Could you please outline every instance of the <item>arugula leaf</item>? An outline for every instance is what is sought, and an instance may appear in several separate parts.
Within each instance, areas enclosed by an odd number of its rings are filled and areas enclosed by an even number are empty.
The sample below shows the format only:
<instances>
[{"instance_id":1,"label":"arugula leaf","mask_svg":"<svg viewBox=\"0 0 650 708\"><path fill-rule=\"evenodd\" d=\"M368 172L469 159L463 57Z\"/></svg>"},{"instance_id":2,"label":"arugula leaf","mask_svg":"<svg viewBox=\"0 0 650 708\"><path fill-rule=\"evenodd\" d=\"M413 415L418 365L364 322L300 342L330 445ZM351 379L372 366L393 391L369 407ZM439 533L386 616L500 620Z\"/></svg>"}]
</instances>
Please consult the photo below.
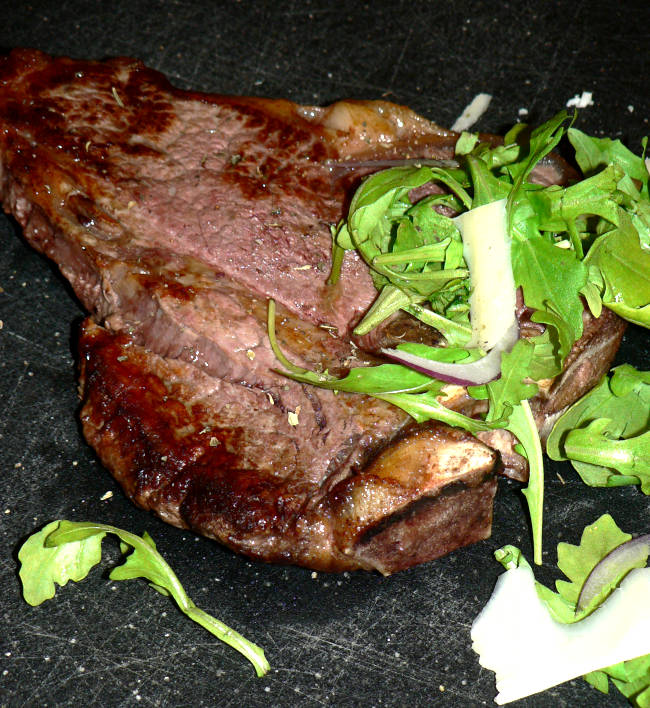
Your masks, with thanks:
<instances>
[{"instance_id":1,"label":"arugula leaf","mask_svg":"<svg viewBox=\"0 0 650 708\"><path fill-rule=\"evenodd\" d=\"M467 168L471 177L473 189L472 209L506 198L509 194L511 190L511 186L508 181L499 178L490 170L484 160L477 156L468 155L466 159Z\"/></svg>"},{"instance_id":2,"label":"arugula leaf","mask_svg":"<svg viewBox=\"0 0 650 708\"><path fill-rule=\"evenodd\" d=\"M633 484L640 485L642 493L650 494L650 372L639 371L628 365L615 368L591 391L567 410L556 422L547 441L547 453L551 459L560 460L569 459L586 484L594 486L612 487Z\"/></svg>"},{"instance_id":3,"label":"arugula leaf","mask_svg":"<svg viewBox=\"0 0 650 708\"><path fill-rule=\"evenodd\" d=\"M647 561L641 561L624 570L608 584L585 612L576 616L574 608L566 612L566 607L575 608L580 591L591 571L603 558L615 548L632 538L631 534L622 532L609 514L605 514L595 522L584 529L579 546L563 543L558 544L558 566L571 581L556 580L557 595L538 583L538 592L549 608L553 616L559 621L567 623L581 620L600 606L633 567L644 567ZM608 677L611 677L617 689L638 706L650 706L650 654L609 667L605 667L584 676L585 680L603 693L608 693ZM558 601L558 597L562 598L563 603Z\"/></svg>"},{"instance_id":4,"label":"arugula leaf","mask_svg":"<svg viewBox=\"0 0 650 708\"><path fill-rule=\"evenodd\" d=\"M558 145L565 132L563 125L569 118L568 112L562 110L545 123L532 130L528 138L528 145L523 158L515 161L508 165L508 172L512 176L514 184L510 199L514 200L518 195L519 190L523 188L528 177L536 165ZM523 126L516 134L516 141L524 142L527 127ZM574 115L571 122L576 119Z\"/></svg>"},{"instance_id":5,"label":"arugula leaf","mask_svg":"<svg viewBox=\"0 0 650 708\"><path fill-rule=\"evenodd\" d=\"M91 568L101 561L101 544L104 533L94 533L73 543L57 547L46 547L45 540L58 527L60 522L55 521L48 524L40 531L30 536L23 544L18 554L21 567L19 574L23 585L23 595L26 602L32 606L36 606L49 599L53 598L56 592L55 583L63 587L70 580L77 582L85 578Z\"/></svg>"},{"instance_id":6,"label":"arugula leaf","mask_svg":"<svg viewBox=\"0 0 650 708\"><path fill-rule=\"evenodd\" d=\"M114 581L141 577L147 579L155 590L173 598L182 612L243 655L252 663L258 676L264 675L270 668L262 649L249 641L220 621L196 607L185 591L174 572L158 552L152 539L146 532L142 537L106 524L89 522L73 522L62 520L52 522L28 538L19 551L18 557L21 564L19 573L23 586L23 596L28 603L34 606L54 597L56 590L55 583L63 586L70 580L81 581L101 559L101 542L107 533L115 534L120 540L123 553L133 549L123 564L113 569L109 577Z\"/></svg>"},{"instance_id":7,"label":"arugula leaf","mask_svg":"<svg viewBox=\"0 0 650 708\"><path fill-rule=\"evenodd\" d=\"M609 688L608 681L609 677L617 689L635 706L639 708L650 708L650 655L646 655L592 672L582 677L590 684L603 693L607 694Z\"/></svg>"},{"instance_id":8,"label":"arugula leaf","mask_svg":"<svg viewBox=\"0 0 650 708\"><path fill-rule=\"evenodd\" d=\"M542 449L538 430L527 399L533 397L538 391L537 385L529 380L530 368L535 352L535 343L520 338L510 353L502 354L502 376L486 385L467 388L469 395L477 399L488 398L491 403L485 421L496 427L500 424L514 435L518 439L517 451L527 459L529 466L529 482L523 493L527 503L531 520L535 563L542 564L542 541L544 486L544 473Z\"/></svg>"},{"instance_id":9,"label":"arugula leaf","mask_svg":"<svg viewBox=\"0 0 650 708\"><path fill-rule=\"evenodd\" d=\"M506 425L506 419L502 419L492 422L486 422L479 419L472 418L448 408L438 400L438 396L432 390L420 394L398 393L375 393L374 396L397 406L413 417L417 422L421 423L431 420L437 420L453 427L459 427L473 434L482 431L491 430Z\"/></svg>"},{"instance_id":10,"label":"arugula leaf","mask_svg":"<svg viewBox=\"0 0 650 708\"><path fill-rule=\"evenodd\" d=\"M573 346L572 335L568 328L564 326L561 315L553 311L551 306L547 304L547 309L534 311L530 321L547 325L544 333L531 340L535 348L528 372L528 376L535 381L546 378L550 378L562 372L562 364Z\"/></svg>"},{"instance_id":11,"label":"arugula leaf","mask_svg":"<svg viewBox=\"0 0 650 708\"><path fill-rule=\"evenodd\" d=\"M329 282L334 282L338 279L343 251L355 248L369 266L371 275L380 295L366 316L355 329L356 335L368 332L396 311L418 305L431 298L437 301L437 315L455 323L459 318L447 315L446 308L458 298L466 301L467 293L463 282L468 273L462 258L462 246L459 232L451 219L435 211L434 206L441 205L458 209L471 204L471 198L465 190L465 174L458 170L443 170L426 166L393 168L373 175L366 179L353 198L347 220L333 229L333 267ZM412 205L408 192L428 182L440 182L449 188L453 194L430 196ZM441 301L439 293L446 293Z\"/></svg>"},{"instance_id":12,"label":"arugula leaf","mask_svg":"<svg viewBox=\"0 0 650 708\"><path fill-rule=\"evenodd\" d=\"M519 339L511 351L502 353L502 374L498 379L486 384L487 394L490 401L490 408L485 420L495 420L502 417L512 405L533 397L538 391L537 385L529 380L530 363L534 354L534 345L526 339Z\"/></svg>"},{"instance_id":13,"label":"arugula leaf","mask_svg":"<svg viewBox=\"0 0 650 708\"><path fill-rule=\"evenodd\" d=\"M585 299L588 308L593 317L597 318L601 317L603 305L600 294L604 284L602 277L599 271L592 267L588 267L588 278L587 282L580 292Z\"/></svg>"},{"instance_id":14,"label":"arugula leaf","mask_svg":"<svg viewBox=\"0 0 650 708\"><path fill-rule=\"evenodd\" d=\"M564 443L565 454L572 460L602 467L615 469L618 475L607 478L605 485L594 486L620 486L624 484L640 484L641 490L644 494L650 494L650 431L630 439L622 440L613 440L606 434L613 423L611 419L601 418L593 421L585 428L571 431L566 437ZM581 466L576 466L579 472L588 469Z\"/></svg>"},{"instance_id":15,"label":"arugula leaf","mask_svg":"<svg viewBox=\"0 0 650 708\"><path fill-rule=\"evenodd\" d=\"M650 328L650 252L642 247L638 235L629 217L624 214L621 218L621 227L605 234L597 239L590 251L585 262L587 266L595 266L602 275L604 287L602 295L603 303L610 309L629 321Z\"/></svg>"},{"instance_id":16,"label":"arugula leaf","mask_svg":"<svg viewBox=\"0 0 650 708\"><path fill-rule=\"evenodd\" d=\"M597 138L589 136L575 128L568 128L568 138L574 148L576 160L582 171L586 175L590 175L602 168L612 164L618 165L630 177L643 183L646 189L646 196L648 196L647 189L649 174L642 157L637 156L619 141L608 138Z\"/></svg>"},{"instance_id":17,"label":"arugula leaf","mask_svg":"<svg viewBox=\"0 0 650 708\"><path fill-rule=\"evenodd\" d=\"M515 240L512 245L513 272L516 284L522 287L526 304L536 310L556 312L560 317L554 321L559 337L569 339L573 343L581 336L583 325L582 320L583 306L579 295L587 280L587 269L572 251L559 248L540 236L536 236L525 240Z\"/></svg>"},{"instance_id":18,"label":"arugula leaf","mask_svg":"<svg viewBox=\"0 0 650 708\"><path fill-rule=\"evenodd\" d=\"M585 262L591 269L595 266L602 282L604 304L625 319L645 327L650 327L650 279L647 272L650 267L650 253L646 250L650 245L650 197L649 186L650 176L643 157L636 156L617 140L592 138L574 129L570 129L567 134L576 151L576 160L585 174L600 178L608 172L618 176L616 187L612 192L611 201L620 203L616 216L599 213L618 228L613 230L609 229L599 236L590 250ZM644 142L644 151L647 144L647 138Z\"/></svg>"},{"instance_id":19,"label":"arugula leaf","mask_svg":"<svg viewBox=\"0 0 650 708\"><path fill-rule=\"evenodd\" d=\"M377 173L368 178L356 193L351 203L349 216L347 221L348 229L352 242L367 263L372 263L374 257L388 251L393 237L394 219L403 215L411 205L407 195L409 191L423 185L433 177L430 167L398 167Z\"/></svg>"},{"instance_id":20,"label":"arugula leaf","mask_svg":"<svg viewBox=\"0 0 650 708\"><path fill-rule=\"evenodd\" d=\"M519 441L518 451L527 458L529 466L529 479L527 487L522 491L528 505L533 537L534 562L540 566L542 562L543 507L544 499L544 469L541 443L537 427L527 400L523 400L514 407L507 424L507 429L511 431Z\"/></svg>"},{"instance_id":21,"label":"arugula leaf","mask_svg":"<svg viewBox=\"0 0 650 708\"><path fill-rule=\"evenodd\" d=\"M613 369L610 381L610 386L613 393L617 396L624 396L633 392L647 400L646 395L650 396L650 391L646 389L646 385L650 385L650 371L640 371L629 364L623 364Z\"/></svg>"},{"instance_id":22,"label":"arugula leaf","mask_svg":"<svg viewBox=\"0 0 650 708\"><path fill-rule=\"evenodd\" d=\"M610 514L605 514L584 529L578 546L563 542L557 545L557 566L569 580L556 580L556 593L540 583L536 583L537 595L543 600L552 616L561 623L570 624L582 620L600 606L628 573L633 568L646 566L647 554L637 562L620 569L617 575L606 584L583 611L577 612L576 609L580 593L591 572L611 551L632 538L631 534L621 531ZM517 568L522 562L511 549L509 558L517 560ZM508 566L504 561L503 553L496 557L505 567L512 567L512 562Z\"/></svg>"},{"instance_id":23,"label":"arugula leaf","mask_svg":"<svg viewBox=\"0 0 650 708\"><path fill-rule=\"evenodd\" d=\"M355 328L354 333L358 335L364 335L373 329L386 319L401 309L403 309L414 303L414 298L408 294L402 289L395 285L389 283L383 286L379 295L365 315L363 319ZM417 298L416 302L422 298Z\"/></svg>"},{"instance_id":24,"label":"arugula leaf","mask_svg":"<svg viewBox=\"0 0 650 708\"><path fill-rule=\"evenodd\" d=\"M486 419L487 423L507 417L506 428L513 433L519 442L518 451L525 456L529 464L529 484L523 491L528 506L533 535L534 561L540 565L542 561L542 540L544 485L544 475L542 451L538 431L527 399L532 397L538 392L538 387L528 379L531 363L535 350L534 343L520 338L511 352L502 354L502 376L483 387L472 387L467 390L469 394L478 398L483 397L483 389L490 401L490 407Z\"/></svg>"},{"instance_id":25,"label":"arugula leaf","mask_svg":"<svg viewBox=\"0 0 650 708\"><path fill-rule=\"evenodd\" d=\"M545 232L567 232L575 255L581 260L584 256L583 239L591 239L584 216L598 216L602 219L613 224L618 223L619 211L617 196L617 185L623 174L620 169L612 165L592 177L565 188L555 187L536 191L528 190L525 195L533 210L536 217L538 230Z\"/></svg>"},{"instance_id":26,"label":"arugula leaf","mask_svg":"<svg viewBox=\"0 0 650 708\"><path fill-rule=\"evenodd\" d=\"M453 320L443 316L432 310L427 309L417 304L412 303L402 309L426 324L439 331L445 338L449 346L466 345L471 338L472 334L472 330L470 326Z\"/></svg>"},{"instance_id":27,"label":"arugula leaf","mask_svg":"<svg viewBox=\"0 0 650 708\"><path fill-rule=\"evenodd\" d=\"M556 580L556 587L559 595L568 603L575 607L582 587L593 569L605 556L615 548L632 538L631 534L622 532L609 514L605 514L595 522L584 529L578 546L567 543L560 543L557 548L558 566L570 581ZM611 591L623 579L621 574L616 580L613 586L605 587L596 599L590 611L594 609L604 601ZM578 620L590 613L586 612L573 618ZM642 567L643 563L635 567ZM624 572L629 572L629 568Z\"/></svg>"}]
</instances>

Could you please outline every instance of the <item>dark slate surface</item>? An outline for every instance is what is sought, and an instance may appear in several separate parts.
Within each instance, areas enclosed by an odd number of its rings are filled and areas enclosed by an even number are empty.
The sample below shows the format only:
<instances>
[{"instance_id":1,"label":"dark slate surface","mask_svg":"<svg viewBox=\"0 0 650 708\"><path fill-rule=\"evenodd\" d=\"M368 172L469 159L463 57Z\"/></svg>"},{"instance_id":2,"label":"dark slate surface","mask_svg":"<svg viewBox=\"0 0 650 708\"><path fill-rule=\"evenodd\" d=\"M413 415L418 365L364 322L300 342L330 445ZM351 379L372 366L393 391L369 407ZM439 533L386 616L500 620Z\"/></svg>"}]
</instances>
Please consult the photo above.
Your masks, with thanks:
<instances>
[{"instance_id":1,"label":"dark slate surface","mask_svg":"<svg viewBox=\"0 0 650 708\"><path fill-rule=\"evenodd\" d=\"M62 279L49 264L26 247L14 222L0 216L0 513L2 621L0 636L0 706L80 705L85 706L470 706L491 705L495 692L492 674L480 668L469 644L470 623L489 597L500 568L490 556L502 543L517 543L530 556L528 527L517 484L500 484L493 538L434 563L388 578L367 574L327 575L248 562L203 539L167 526L131 506L82 440L76 418L74 328L82 313ZM580 128L622 138L637 149L641 136L649 132L647 2L394 2L390 3L141 1L62 0L58 2L14 2L0 25L0 47L33 46L54 53L88 57L133 55L168 74L177 85L225 93L256 94L319 104L345 97L389 97L449 126L476 92L491 92L494 102L477 127L491 132L507 128L526 109L531 123L545 119L582 91L593 91L594 105L580 112ZM18 545L29 533L54 518L103 520L137 532L150 531L197 603L263 645L273 668L266 678L256 679L248 663L181 616L168 601L139 582L111 583L99 569L84 582L61 589L53 601L32 609L21 600L16 559ZM567 465L548 465L546 552L542 578L550 582L557 541L577 542L581 528L608 509L628 531L648 531L650 503L634 489L588 490ZM625 706L619 695L601 696L579 679L519 704L523 706ZM649 368L647 332L631 329L621 358ZM117 551L108 544L107 558L117 559Z\"/></svg>"}]
</instances>

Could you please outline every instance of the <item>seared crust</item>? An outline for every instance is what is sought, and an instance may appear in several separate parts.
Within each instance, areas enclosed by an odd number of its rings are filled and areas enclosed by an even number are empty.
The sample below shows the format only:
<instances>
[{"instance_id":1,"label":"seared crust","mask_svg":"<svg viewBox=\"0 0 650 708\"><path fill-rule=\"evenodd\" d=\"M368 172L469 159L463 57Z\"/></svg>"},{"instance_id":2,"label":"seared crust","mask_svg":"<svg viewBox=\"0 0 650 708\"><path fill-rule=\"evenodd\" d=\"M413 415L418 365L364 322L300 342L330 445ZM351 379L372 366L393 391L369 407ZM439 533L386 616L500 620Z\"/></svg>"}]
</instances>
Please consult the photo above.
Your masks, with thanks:
<instances>
[{"instance_id":1,"label":"seared crust","mask_svg":"<svg viewBox=\"0 0 650 708\"><path fill-rule=\"evenodd\" d=\"M385 426L385 418L395 413L384 403L360 396L340 397L340 411L350 422L348 445L341 446L324 431L318 442L295 433L281 412L262 393L215 380L183 362L166 360L136 345L129 337L114 335L87 320L81 331L80 345L82 407L81 418L85 436L134 502L174 525L193 529L251 557L272 562L295 563L322 570L376 569L387 574L437 557L458 547L489 536L496 483L494 476L496 453L466 433L437 424L403 431L377 454L377 442L364 430ZM332 463L322 470L323 459ZM249 418L254 410L254 427Z\"/></svg>"}]
</instances>

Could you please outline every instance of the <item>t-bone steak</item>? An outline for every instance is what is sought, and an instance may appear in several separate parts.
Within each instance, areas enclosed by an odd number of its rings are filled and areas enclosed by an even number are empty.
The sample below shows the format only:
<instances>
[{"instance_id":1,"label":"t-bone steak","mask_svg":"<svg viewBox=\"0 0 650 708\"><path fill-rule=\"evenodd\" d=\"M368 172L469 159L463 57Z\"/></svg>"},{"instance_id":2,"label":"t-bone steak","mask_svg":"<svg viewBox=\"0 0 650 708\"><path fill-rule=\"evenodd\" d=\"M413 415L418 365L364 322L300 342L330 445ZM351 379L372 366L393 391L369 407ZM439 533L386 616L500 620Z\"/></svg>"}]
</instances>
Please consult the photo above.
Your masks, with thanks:
<instances>
[{"instance_id":1,"label":"t-bone steak","mask_svg":"<svg viewBox=\"0 0 650 708\"><path fill-rule=\"evenodd\" d=\"M440 424L416 425L405 413L379 400L304 386L282 377L267 338L267 302L276 301L278 341L289 357L301 366L338 372L375 359L377 351L405 336L426 340L431 335L405 316L395 318L378 332L356 340L350 332L377 295L364 265L354 254L347 254L338 285L326 285L331 253L330 226L342 217L362 170L334 168L333 162L452 157L457 136L405 108L386 102L341 101L326 108L296 105L284 100L229 97L177 90L160 74L129 58L97 62L50 57L36 50L16 50L0 59L0 181L4 208L20 223L27 241L57 264L90 315L80 328L79 347L83 433L132 501L172 524L203 534L253 558L326 570L375 569L386 574L426 561L490 535L497 470L525 480L527 469L506 433L492 433L483 441ZM623 333L621 321L606 311L598 321L585 314L585 333L569 357L566 374L544 385L533 406L542 431L557 413L596 382L609 365ZM566 179L566 165L552 158L537 170L537 180L551 182ZM449 404L467 412L477 405L459 389Z\"/></svg>"}]
</instances>

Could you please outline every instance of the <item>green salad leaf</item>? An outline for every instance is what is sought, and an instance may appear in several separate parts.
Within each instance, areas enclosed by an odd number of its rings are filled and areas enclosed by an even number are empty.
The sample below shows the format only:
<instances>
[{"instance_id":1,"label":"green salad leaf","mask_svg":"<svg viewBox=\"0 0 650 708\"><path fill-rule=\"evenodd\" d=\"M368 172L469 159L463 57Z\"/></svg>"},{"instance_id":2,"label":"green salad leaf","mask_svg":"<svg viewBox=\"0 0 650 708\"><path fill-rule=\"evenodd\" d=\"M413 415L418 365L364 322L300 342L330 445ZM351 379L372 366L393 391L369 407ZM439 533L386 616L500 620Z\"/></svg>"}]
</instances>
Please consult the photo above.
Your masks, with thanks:
<instances>
[{"instance_id":1,"label":"green salad leaf","mask_svg":"<svg viewBox=\"0 0 650 708\"><path fill-rule=\"evenodd\" d=\"M433 168L426 165L400 166L368 176L354 196L347 219L334 230L337 275L344 250L356 249L366 262L381 296L355 331L358 335L368 332L400 308L426 322L428 311L436 316L427 320L455 344L465 344L448 323L467 328L469 291L460 234L452 219L435 210L443 205L459 212L507 197L512 247L512 263L517 285L523 288L525 304L541 312L551 311L561 317L550 326L562 328L564 337L580 338L582 330L582 295L588 292L592 310L603 304L630 320L649 327L650 303L648 268L649 252L641 248L650 244L650 199L648 195L648 172L643 159L616 141L592 138L573 128L565 129L569 116L564 110L530 133L522 125L507 135L505 146L491 147L464 133L457 148L459 168ZM586 178L564 188L555 185L544 187L528 181L535 167L568 134ZM410 191L428 184L448 191L411 203Z\"/></svg>"},{"instance_id":2,"label":"green salad leaf","mask_svg":"<svg viewBox=\"0 0 650 708\"><path fill-rule=\"evenodd\" d=\"M76 543L50 547L46 546L44 541L61 523L56 521L48 524L40 531L30 536L21 547L18 557L21 564L20 575L23 586L23 594L25 601L31 605L36 606L54 597L56 590L56 584L63 587L70 580L78 582L86 577L90 569L101 561L101 543L105 533L94 533L84 539L80 538Z\"/></svg>"},{"instance_id":3,"label":"green salad leaf","mask_svg":"<svg viewBox=\"0 0 650 708\"><path fill-rule=\"evenodd\" d=\"M490 405L486 420L496 423L505 417L507 418L506 428L519 440L519 452L525 456L529 465L529 479L527 488L523 490L529 511L533 533L534 557L535 563L542 564L542 538L544 487L544 472L541 445L537 428L527 399L537 394L538 387L527 379L531 361L534 355L534 345L528 340L520 339L510 353L504 353L502 357L502 376L485 386ZM477 395L476 389L469 389L470 395Z\"/></svg>"},{"instance_id":4,"label":"green salad leaf","mask_svg":"<svg viewBox=\"0 0 650 708\"><path fill-rule=\"evenodd\" d=\"M34 606L54 597L57 585L64 586L70 580L77 582L86 577L92 568L101 561L101 543L107 533L114 534L120 539L122 551L126 553L131 550L124 563L114 568L109 575L111 580L123 580L142 577L148 580L152 588L173 598L181 611L214 635L244 655L253 665L258 676L263 676L270 668L262 649L196 606L186 593L176 575L157 550L152 538L146 533L141 537L113 526L91 522L73 522L63 520L52 522L26 540L19 551L18 558L21 565L19 573L23 586L23 596L27 603Z\"/></svg>"},{"instance_id":5,"label":"green salad leaf","mask_svg":"<svg viewBox=\"0 0 650 708\"><path fill-rule=\"evenodd\" d=\"M636 708L650 708L650 654L639 657L591 672L583 677L590 684L606 695L609 691L609 680Z\"/></svg>"},{"instance_id":6,"label":"green salad leaf","mask_svg":"<svg viewBox=\"0 0 650 708\"><path fill-rule=\"evenodd\" d=\"M587 485L599 487L611 487L627 485L639 485L643 493L650 494L650 372L637 370L629 365L622 365L603 378L595 388L574 404L556 421L547 441L547 453L553 460L569 460Z\"/></svg>"},{"instance_id":7,"label":"green salad leaf","mask_svg":"<svg viewBox=\"0 0 650 708\"><path fill-rule=\"evenodd\" d=\"M558 329L558 336L564 336L573 343L582 335L582 319L583 307L580 294L587 281L587 268L576 256L574 251L560 248L541 236L534 236L527 239L514 241L512 254L513 270L516 284L522 287L525 302L530 307L544 314L548 311L557 315L557 319L548 322Z\"/></svg>"},{"instance_id":8,"label":"green salad leaf","mask_svg":"<svg viewBox=\"0 0 650 708\"><path fill-rule=\"evenodd\" d=\"M650 250L642 245L630 218L626 216L621 218L621 226L599 237L593 245L585 261L586 267L592 267L602 280L602 301L604 305L626 320L641 326L650 327Z\"/></svg>"},{"instance_id":9,"label":"green salad leaf","mask_svg":"<svg viewBox=\"0 0 650 708\"><path fill-rule=\"evenodd\" d=\"M631 178L641 183L645 197L649 196L648 188L650 179L650 175L644 161L645 155L637 156L619 140L613 140L609 138L597 138L588 136L576 128L568 128L568 138L575 151L576 161L585 175L589 176L598 172L609 165L617 165Z\"/></svg>"},{"instance_id":10,"label":"green salad leaf","mask_svg":"<svg viewBox=\"0 0 650 708\"><path fill-rule=\"evenodd\" d=\"M632 538L631 534L622 532L609 514L605 514L595 522L584 529L579 545L560 543L557 548L558 567L569 580L556 580L556 592L552 592L542 585L538 584L538 593L555 619L564 623L571 623L581 620L599 606L619 583L631 568L627 568L610 583L604 587L588 609L581 613L576 613L576 607L581 590L593 568L614 549ZM634 567L643 567L645 563Z\"/></svg>"},{"instance_id":11,"label":"green salad leaf","mask_svg":"<svg viewBox=\"0 0 650 708\"><path fill-rule=\"evenodd\" d=\"M518 451L524 454L529 464L529 479L527 487L522 491L526 500L530 516L533 538L534 562L540 566L542 562L543 508L544 500L544 469L541 443L538 430L529 404L527 400L523 400L515 407L505 427L514 434L519 441Z\"/></svg>"}]
</instances>

